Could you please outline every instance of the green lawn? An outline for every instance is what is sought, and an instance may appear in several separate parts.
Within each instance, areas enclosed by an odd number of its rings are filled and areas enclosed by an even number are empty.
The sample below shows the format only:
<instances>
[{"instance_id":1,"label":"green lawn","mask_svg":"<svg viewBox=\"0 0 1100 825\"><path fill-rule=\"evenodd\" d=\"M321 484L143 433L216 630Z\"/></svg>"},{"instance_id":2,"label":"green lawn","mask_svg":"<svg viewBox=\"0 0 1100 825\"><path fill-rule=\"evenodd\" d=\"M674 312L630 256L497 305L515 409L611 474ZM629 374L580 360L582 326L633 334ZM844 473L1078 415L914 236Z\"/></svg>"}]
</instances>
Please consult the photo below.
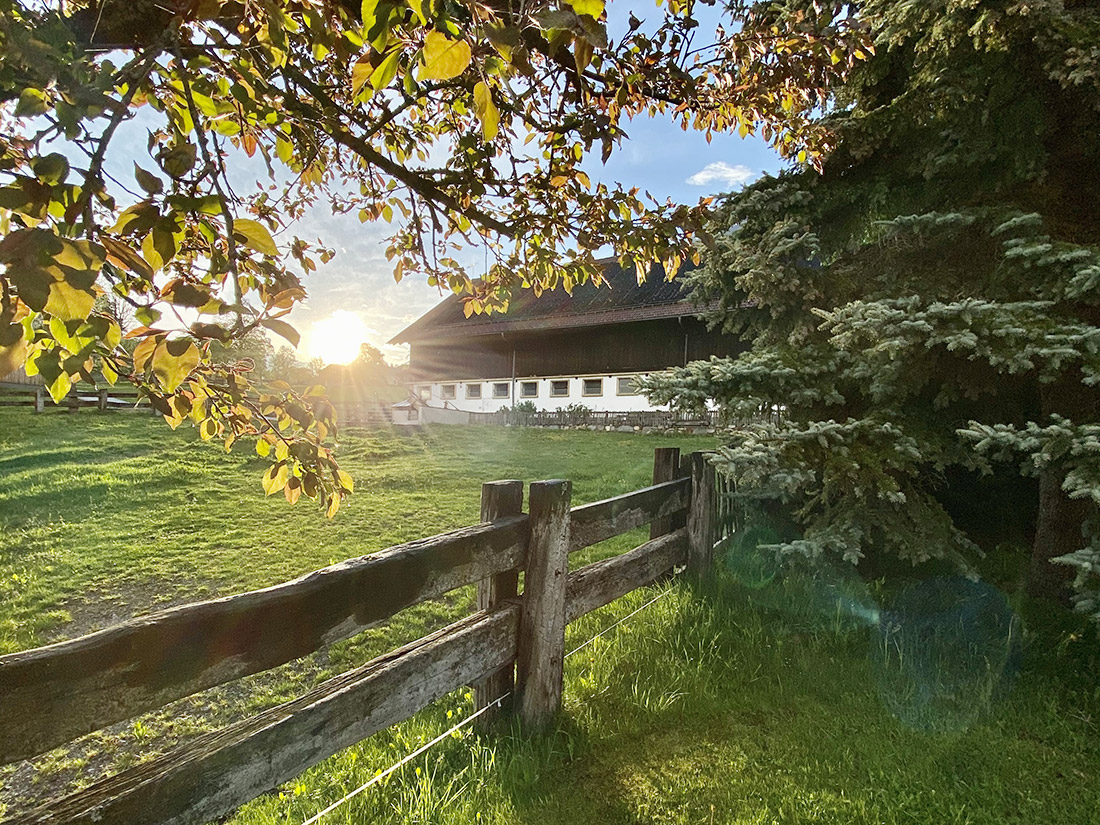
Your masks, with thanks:
<instances>
[{"instance_id":1,"label":"green lawn","mask_svg":"<svg viewBox=\"0 0 1100 825\"><path fill-rule=\"evenodd\" d=\"M674 583L663 598L567 661L565 716L553 735L534 737L507 726L487 735L463 731L322 821L328 823L804 823L1100 823L1100 693L1093 665L1096 639L1076 628L1057 634L1027 630L1014 685L972 697L968 682L950 700L978 710L970 724L941 725L935 733L912 728L889 712L914 700L876 666L877 629L821 595L828 569L748 589L724 569L705 593ZM358 494L329 522L311 508L261 496L262 462L241 449L230 454L142 415L47 414L0 410L0 651L12 651L90 630L160 606L267 585L341 559L476 521L480 481L498 478L572 478L576 502L591 501L647 484L655 445L707 448L707 438L664 438L605 433L442 428L424 435L348 434L340 449ZM63 786L127 764L240 715L294 696L309 685L445 623L470 608L470 592L460 592L300 662L205 693L14 768L0 769L7 815ZM460 690L409 721L329 759L283 789L250 803L231 821L236 825L299 823L470 712L469 696ZM663 591L646 588L570 626L568 650ZM841 577L853 605L888 600L889 596ZM588 558L621 551L637 542L638 533L593 549Z\"/></svg>"}]
</instances>

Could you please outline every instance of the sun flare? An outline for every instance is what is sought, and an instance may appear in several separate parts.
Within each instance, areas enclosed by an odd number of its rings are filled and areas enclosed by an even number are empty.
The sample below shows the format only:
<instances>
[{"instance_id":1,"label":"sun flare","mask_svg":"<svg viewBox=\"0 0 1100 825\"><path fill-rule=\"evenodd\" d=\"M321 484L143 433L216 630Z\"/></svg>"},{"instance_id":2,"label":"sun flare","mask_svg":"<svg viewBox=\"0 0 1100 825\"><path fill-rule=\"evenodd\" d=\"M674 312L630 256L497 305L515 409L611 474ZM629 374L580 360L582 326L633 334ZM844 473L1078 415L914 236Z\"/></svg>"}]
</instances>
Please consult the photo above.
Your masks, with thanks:
<instances>
[{"instance_id":1,"label":"sun flare","mask_svg":"<svg viewBox=\"0 0 1100 825\"><path fill-rule=\"evenodd\" d=\"M349 364L359 355L361 344L368 340L371 330L356 313L344 310L339 310L323 320L313 323L309 331L307 346L310 357L319 357L327 364Z\"/></svg>"}]
</instances>

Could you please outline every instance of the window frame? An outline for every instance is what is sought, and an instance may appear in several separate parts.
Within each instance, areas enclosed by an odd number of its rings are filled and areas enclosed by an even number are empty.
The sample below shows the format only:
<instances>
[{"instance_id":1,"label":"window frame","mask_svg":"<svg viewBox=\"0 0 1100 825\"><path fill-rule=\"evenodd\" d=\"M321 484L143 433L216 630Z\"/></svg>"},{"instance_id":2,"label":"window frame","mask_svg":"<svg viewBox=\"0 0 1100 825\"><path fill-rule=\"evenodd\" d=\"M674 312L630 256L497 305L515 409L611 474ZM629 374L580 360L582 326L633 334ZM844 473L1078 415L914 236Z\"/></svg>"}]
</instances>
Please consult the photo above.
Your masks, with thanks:
<instances>
[{"instance_id":1,"label":"window frame","mask_svg":"<svg viewBox=\"0 0 1100 825\"><path fill-rule=\"evenodd\" d=\"M582 397L603 397L604 393L604 380L601 376L600 378L586 378L582 379ZM597 392L589 392L589 383L598 383L599 389Z\"/></svg>"},{"instance_id":2,"label":"window frame","mask_svg":"<svg viewBox=\"0 0 1100 825\"><path fill-rule=\"evenodd\" d=\"M457 384L444 384L440 386L440 397L444 400L455 400L457 397Z\"/></svg>"},{"instance_id":3,"label":"window frame","mask_svg":"<svg viewBox=\"0 0 1100 825\"><path fill-rule=\"evenodd\" d=\"M570 394L569 379L550 380L550 397L555 398L559 398L568 397ZM557 392L557 385L564 385L564 392Z\"/></svg>"},{"instance_id":4,"label":"window frame","mask_svg":"<svg viewBox=\"0 0 1100 825\"><path fill-rule=\"evenodd\" d=\"M479 382L477 383L467 383L465 386L465 400L483 400L483 385ZM473 392L476 387L476 394Z\"/></svg>"},{"instance_id":5,"label":"window frame","mask_svg":"<svg viewBox=\"0 0 1100 825\"><path fill-rule=\"evenodd\" d=\"M416 385L416 395L419 400L423 401L427 401L431 400L432 394L432 385Z\"/></svg>"},{"instance_id":6,"label":"window frame","mask_svg":"<svg viewBox=\"0 0 1100 825\"><path fill-rule=\"evenodd\" d=\"M491 397L495 400L506 399L510 398L509 382L492 382L492 392ZM503 388L503 392L498 393L498 389Z\"/></svg>"},{"instance_id":7,"label":"window frame","mask_svg":"<svg viewBox=\"0 0 1100 825\"><path fill-rule=\"evenodd\" d=\"M625 397L642 395L634 383L640 376L618 376L616 379L616 395ZM632 389L626 392L622 391L622 381L630 382Z\"/></svg>"},{"instance_id":8,"label":"window frame","mask_svg":"<svg viewBox=\"0 0 1100 825\"><path fill-rule=\"evenodd\" d=\"M520 395L521 399L535 398L539 397L539 381L520 381ZM530 394L526 390L529 387L534 389Z\"/></svg>"}]
</instances>

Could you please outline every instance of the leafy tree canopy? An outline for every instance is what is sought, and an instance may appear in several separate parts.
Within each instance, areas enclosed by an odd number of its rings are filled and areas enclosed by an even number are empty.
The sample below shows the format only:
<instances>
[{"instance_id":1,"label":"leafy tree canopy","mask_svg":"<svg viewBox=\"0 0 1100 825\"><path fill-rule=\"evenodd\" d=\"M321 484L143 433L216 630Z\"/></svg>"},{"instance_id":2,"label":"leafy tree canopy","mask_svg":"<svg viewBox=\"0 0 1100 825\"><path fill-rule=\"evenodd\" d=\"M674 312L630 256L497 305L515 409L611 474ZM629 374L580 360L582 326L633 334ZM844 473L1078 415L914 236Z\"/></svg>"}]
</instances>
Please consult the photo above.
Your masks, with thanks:
<instances>
[{"instance_id":1,"label":"leafy tree canopy","mask_svg":"<svg viewBox=\"0 0 1100 825\"><path fill-rule=\"evenodd\" d=\"M1080 567L1081 606L1100 615L1100 601L1089 590L1089 572L1100 570L1097 511L1100 500L1100 406L1100 61L1100 9L1087 2L905 2L870 0L855 12L874 38L875 54L834 91L838 108L823 118L838 139L820 174L799 169L757 182L722 202L715 222L716 249L694 281L700 299L722 304L712 319L754 344L741 358L694 363L651 382L656 398L687 406L715 398L748 414L763 406L784 405L786 421L741 434L722 456L742 500L784 500L793 504L802 533L776 550L811 556L833 552L855 561L868 554L889 553L917 562L945 556L968 568L980 551L956 525L938 497L949 474L990 472L999 459L1040 477L1030 584L1032 592L1066 599L1070 563Z\"/></svg>"},{"instance_id":2,"label":"leafy tree canopy","mask_svg":"<svg viewBox=\"0 0 1100 825\"><path fill-rule=\"evenodd\" d=\"M829 139L811 116L830 82L864 56L863 35L841 3L730 3L727 26L712 37L700 36L694 0L671 0L615 39L606 30L604 0L541 0L520 4L475 0L149 0L60 3L0 1L0 372L22 365L42 376L55 399L97 367L108 381L132 380L173 425L190 417L206 439L259 435L261 451L275 456L264 489L319 498L332 514L350 488L332 456L333 409L317 390L297 394L284 381L255 389L248 369L210 361L211 342L230 342L262 326L296 343L298 335L283 317L306 295L291 262L307 274L333 253L283 234L308 205L326 199L335 211L394 224L387 251L398 278L414 274L463 294L470 313L504 309L513 290L566 287L598 277L593 252L608 246L643 272L657 259L673 274L690 254L704 208L654 202L634 189L593 183L582 167L592 155L606 159L623 138L625 121L666 112L693 130L761 132L786 156L816 161ZM130 180L110 175L104 165L119 126L140 112L148 129L147 153L134 159ZM248 197L235 191L226 168L243 154L265 163L271 184ZM140 343L128 354L118 324L92 308L103 292L129 303L139 324L126 334ZM459 245L476 242L488 247L494 263L477 281L453 257Z\"/></svg>"}]
</instances>

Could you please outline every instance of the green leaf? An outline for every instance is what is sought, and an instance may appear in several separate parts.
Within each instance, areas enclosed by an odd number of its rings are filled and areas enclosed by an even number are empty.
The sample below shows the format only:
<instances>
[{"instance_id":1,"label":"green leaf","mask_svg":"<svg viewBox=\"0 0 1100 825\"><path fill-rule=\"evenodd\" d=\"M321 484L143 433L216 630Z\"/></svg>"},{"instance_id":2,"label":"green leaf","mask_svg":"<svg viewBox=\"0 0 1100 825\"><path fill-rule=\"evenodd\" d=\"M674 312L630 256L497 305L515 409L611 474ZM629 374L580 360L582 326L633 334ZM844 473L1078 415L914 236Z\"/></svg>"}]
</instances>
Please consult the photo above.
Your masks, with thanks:
<instances>
[{"instance_id":1,"label":"green leaf","mask_svg":"<svg viewBox=\"0 0 1100 825\"><path fill-rule=\"evenodd\" d=\"M138 166L135 161L134 166L135 178L141 188L151 195L160 194L163 190L163 183L158 177Z\"/></svg>"},{"instance_id":2,"label":"green leaf","mask_svg":"<svg viewBox=\"0 0 1100 825\"><path fill-rule=\"evenodd\" d=\"M499 126L499 111L493 101L490 89L484 82L478 82L474 88L474 95L475 111L480 122L484 139L489 142L497 135Z\"/></svg>"},{"instance_id":3,"label":"green leaf","mask_svg":"<svg viewBox=\"0 0 1100 825\"><path fill-rule=\"evenodd\" d=\"M42 90L34 88L26 88L21 91L15 111L16 117L29 117L39 115L45 113L49 107L45 94Z\"/></svg>"},{"instance_id":4,"label":"green leaf","mask_svg":"<svg viewBox=\"0 0 1100 825\"><path fill-rule=\"evenodd\" d=\"M193 342L185 338L164 341L157 346L152 358L153 371L165 392L170 393L174 392L198 365L201 359L201 354Z\"/></svg>"},{"instance_id":5,"label":"green leaf","mask_svg":"<svg viewBox=\"0 0 1100 825\"><path fill-rule=\"evenodd\" d=\"M246 246L265 255L278 256L278 249L269 231L260 223L254 220L239 218L234 220L234 234Z\"/></svg>"},{"instance_id":6,"label":"green leaf","mask_svg":"<svg viewBox=\"0 0 1100 825\"><path fill-rule=\"evenodd\" d=\"M461 74L471 63L472 55L469 45L463 40L452 40L439 31L432 30L426 35L423 51L423 62L418 75L420 80L448 80Z\"/></svg>"},{"instance_id":7,"label":"green leaf","mask_svg":"<svg viewBox=\"0 0 1100 825\"><path fill-rule=\"evenodd\" d=\"M161 312L153 307L147 306L142 306L134 309L134 316L140 323L146 326L151 326L161 319Z\"/></svg>"},{"instance_id":8,"label":"green leaf","mask_svg":"<svg viewBox=\"0 0 1100 825\"><path fill-rule=\"evenodd\" d=\"M297 349L300 341L300 335L296 329L290 324L280 320L274 319L265 319L260 322L262 326L274 332L287 340Z\"/></svg>"},{"instance_id":9,"label":"green leaf","mask_svg":"<svg viewBox=\"0 0 1100 825\"><path fill-rule=\"evenodd\" d=\"M44 183L54 185L64 182L70 169L68 161L65 156L58 153L52 153L43 157L37 158L32 165L35 176Z\"/></svg>"},{"instance_id":10,"label":"green leaf","mask_svg":"<svg viewBox=\"0 0 1100 825\"><path fill-rule=\"evenodd\" d=\"M398 49L388 55L379 65L372 74L370 78L370 83L373 89L377 91L388 87L396 75L398 67L400 53Z\"/></svg>"}]
</instances>

